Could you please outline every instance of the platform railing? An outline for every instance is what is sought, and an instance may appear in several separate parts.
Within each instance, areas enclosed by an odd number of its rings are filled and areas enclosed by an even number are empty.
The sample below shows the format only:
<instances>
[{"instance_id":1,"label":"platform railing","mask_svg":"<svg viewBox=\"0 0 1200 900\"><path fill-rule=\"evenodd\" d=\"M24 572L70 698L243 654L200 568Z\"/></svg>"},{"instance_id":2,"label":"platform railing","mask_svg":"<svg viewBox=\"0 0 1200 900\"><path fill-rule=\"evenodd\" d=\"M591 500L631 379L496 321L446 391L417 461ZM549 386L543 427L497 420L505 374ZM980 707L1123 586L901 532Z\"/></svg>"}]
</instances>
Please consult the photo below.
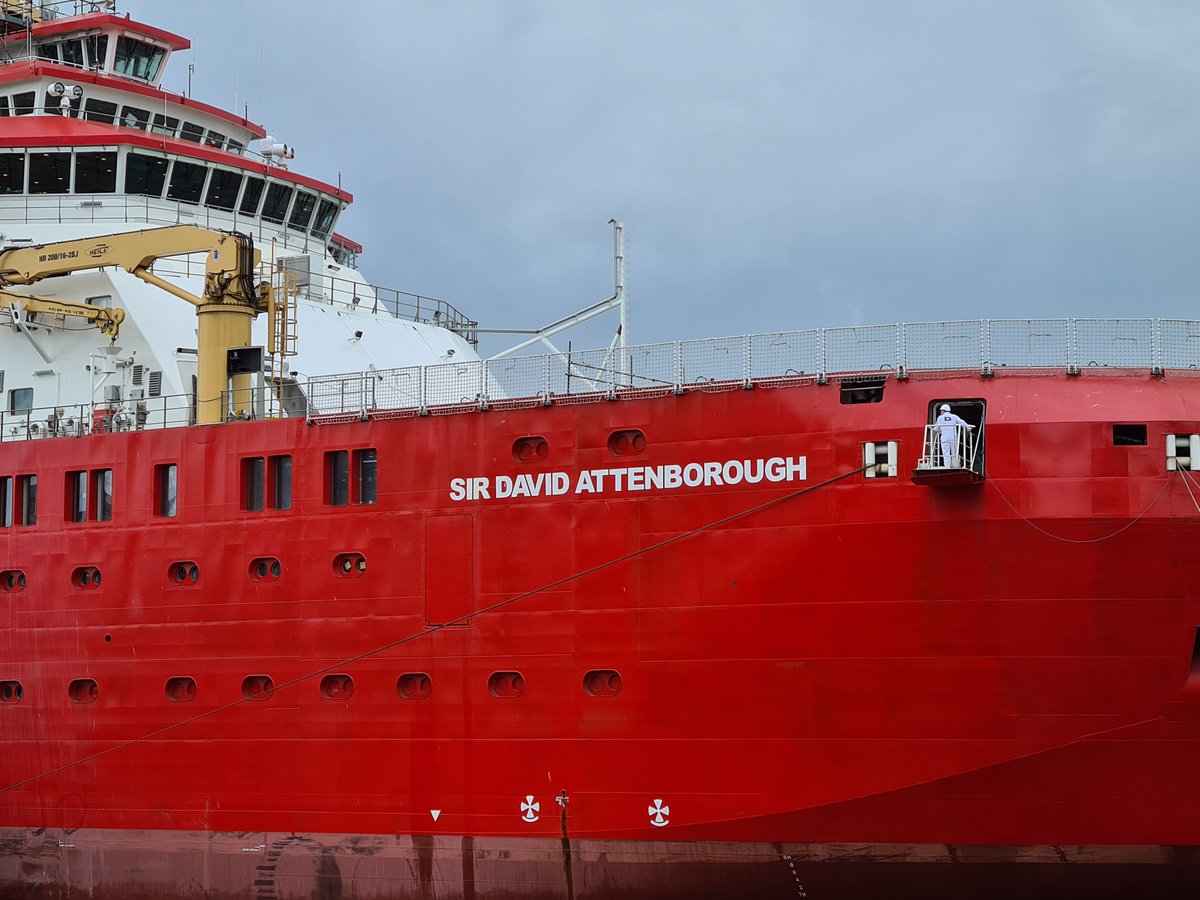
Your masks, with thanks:
<instances>
[{"instance_id":1,"label":"platform railing","mask_svg":"<svg viewBox=\"0 0 1200 900\"><path fill-rule=\"evenodd\" d=\"M925 426L922 454L917 465L918 470L960 470L981 471L978 465L979 433L969 425L950 425L930 424Z\"/></svg>"},{"instance_id":2,"label":"platform railing","mask_svg":"<svg viewBox=\"0 0 1200 900\"><path fill-rule=\"evenodd\" d=\"M0 410L0 442L22 441L61 437L83 437L89 435L160 429L194 424L195 418L191 394L166 395L122 402L98 401L94 403L67 404L16 411Z\"/></svg>"},{"instance_id":3,"label":"platform railing","mask_svg":"<svg viewBox=\"0 0 1200 900\"><path fill-rule=\"evenodd\" d=\"M1140 371L1152 376L1170 371L1200 373L1200 320L1110 318L1076 319L979 320L816 329L631 346L622 350L598 350L310 377L307 382L310 419L385 411L420 413L497 405L577 402L586 397L611 397L624 392L682 392L805 380L824 382L832 378L891 377L901 379L942 372L974 371L983 376L1055 370L1076 376L1087 370Z\"/></svg>"}]
</instances>

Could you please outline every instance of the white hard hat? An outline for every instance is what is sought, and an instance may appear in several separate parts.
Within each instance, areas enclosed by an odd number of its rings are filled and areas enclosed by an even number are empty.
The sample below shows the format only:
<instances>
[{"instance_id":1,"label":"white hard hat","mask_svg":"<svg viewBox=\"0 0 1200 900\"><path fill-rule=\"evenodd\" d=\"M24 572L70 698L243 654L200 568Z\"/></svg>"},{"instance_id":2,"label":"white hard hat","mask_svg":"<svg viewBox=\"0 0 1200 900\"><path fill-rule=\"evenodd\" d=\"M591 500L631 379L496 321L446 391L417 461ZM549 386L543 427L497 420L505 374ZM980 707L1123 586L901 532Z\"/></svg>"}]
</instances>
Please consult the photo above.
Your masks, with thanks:
<instances>
[{"instance_id":1,"label":"white hard hat","mask_svg":"<svg viewBox=\"0 0 1200 900\"><path fill-rule=\"evenodd\" d=\"M950 412L951 408L949 404L943 403L939 408L939 412Z\"/></svg>"}]
</instances>

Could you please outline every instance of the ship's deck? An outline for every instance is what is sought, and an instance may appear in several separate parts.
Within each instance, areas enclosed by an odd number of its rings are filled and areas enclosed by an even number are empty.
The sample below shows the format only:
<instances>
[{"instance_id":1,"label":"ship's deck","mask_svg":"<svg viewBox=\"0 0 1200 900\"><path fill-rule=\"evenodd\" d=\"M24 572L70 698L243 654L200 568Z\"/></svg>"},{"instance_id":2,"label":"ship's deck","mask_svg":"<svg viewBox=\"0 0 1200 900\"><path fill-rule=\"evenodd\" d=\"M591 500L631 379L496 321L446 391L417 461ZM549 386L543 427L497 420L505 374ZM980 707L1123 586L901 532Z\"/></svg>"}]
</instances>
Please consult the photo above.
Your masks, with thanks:
<instances>
[{"instance_id":1,"label":"ship's deck","mask_svg":"<svg viewBox=\"0 0 1200 900\"><path fill-rule=\"evenodd\" d=\"M368 418L461 413L490 408L516 408L679 393L834 382L857 384L866 392L885 380L968 374L988 377L1064 373L1075 376L1090 372L1148 377L1189 377L1200 373L1200 320L1146 318L1098 319L974 320L814 329L640 345L628 347L314 376L306 380L307 421L317 424ZM113 411L103 403L35 409L16 414L0 412L0 441L86 434L95 429L100 416L108 416L102 430L132 430L193 424L191 395L151 397L142 410Z\"/></svg>"}]
</instances>

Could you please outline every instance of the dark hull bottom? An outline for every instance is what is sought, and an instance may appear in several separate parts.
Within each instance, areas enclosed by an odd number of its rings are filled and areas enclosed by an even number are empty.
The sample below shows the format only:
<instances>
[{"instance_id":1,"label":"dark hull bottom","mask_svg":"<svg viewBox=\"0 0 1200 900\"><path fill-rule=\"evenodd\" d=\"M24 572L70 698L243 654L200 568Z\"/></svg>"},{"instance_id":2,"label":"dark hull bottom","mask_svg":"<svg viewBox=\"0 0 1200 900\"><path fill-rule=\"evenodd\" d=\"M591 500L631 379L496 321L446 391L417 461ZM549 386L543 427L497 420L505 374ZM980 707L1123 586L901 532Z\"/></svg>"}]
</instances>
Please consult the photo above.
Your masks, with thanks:
<instances>
[{"instance_id":1,"label":"dark hull bottom","mask_svg":"<svg viewBox=\"0 0 1200 900\"><path fill-rule=\"evenodd\" d=\"M928 900L1011 898L1194 898L1200 896L1200 847L1035 846L1009 847L882 844L783 844L704 842L571 841L568 852L560 841L478 838L26 829L0 829L0 897L45 900L179 900L184 897L211 900L370 900L374 898L458 900L654 898L807 898L817 900L921 898Z\"/></svg>"}]
</instances>

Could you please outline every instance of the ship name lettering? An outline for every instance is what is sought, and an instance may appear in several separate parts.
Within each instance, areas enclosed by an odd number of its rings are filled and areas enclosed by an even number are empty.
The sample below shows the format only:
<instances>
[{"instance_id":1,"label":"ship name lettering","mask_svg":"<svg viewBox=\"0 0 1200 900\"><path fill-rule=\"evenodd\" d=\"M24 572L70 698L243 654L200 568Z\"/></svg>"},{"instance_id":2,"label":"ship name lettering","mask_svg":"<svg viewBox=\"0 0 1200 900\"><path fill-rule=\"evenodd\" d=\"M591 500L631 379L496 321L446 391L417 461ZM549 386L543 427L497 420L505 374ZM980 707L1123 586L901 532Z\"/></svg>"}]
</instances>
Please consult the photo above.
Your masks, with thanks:
<instances>
[{"instance_id":1,"label":"ship name lettering","mask_svg":"<svg viewBox=\"0 0 1200 900\"><path fill-rule=\"evenodd\" d=\"M450 499L455 502L478 500L628 493L652 490L673 490L681 488L716 487L749 484L803 481L807 478L806 456L742 459L614 468L594 468L580 471L574 479L566 472L521 473L516 475L478 476L453 478L450 482Z\"/></svg>"}]
</instances>

